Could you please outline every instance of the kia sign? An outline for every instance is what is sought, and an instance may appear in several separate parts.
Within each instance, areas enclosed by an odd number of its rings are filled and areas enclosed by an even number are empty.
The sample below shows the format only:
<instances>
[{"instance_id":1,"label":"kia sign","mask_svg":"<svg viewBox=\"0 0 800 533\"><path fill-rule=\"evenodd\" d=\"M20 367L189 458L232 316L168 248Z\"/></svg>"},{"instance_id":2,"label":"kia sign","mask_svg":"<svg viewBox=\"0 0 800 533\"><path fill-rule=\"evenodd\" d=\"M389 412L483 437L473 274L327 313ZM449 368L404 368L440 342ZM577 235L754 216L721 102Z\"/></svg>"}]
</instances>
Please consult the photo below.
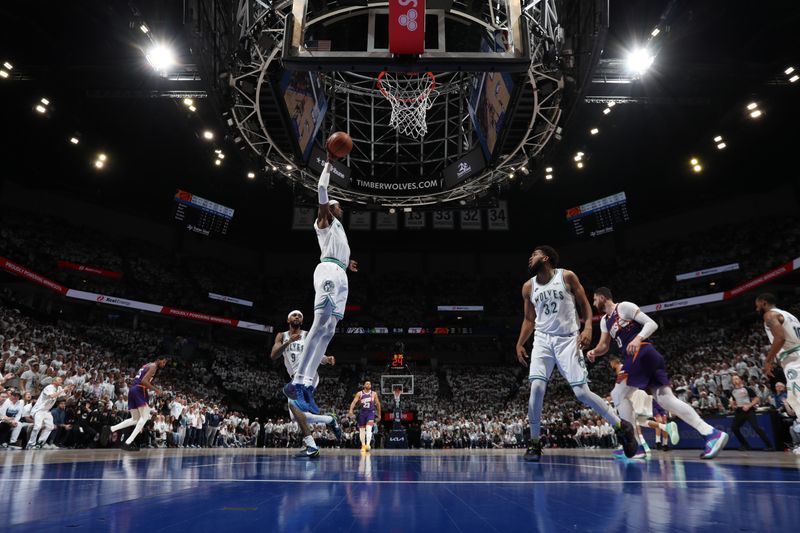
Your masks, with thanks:
<instances>
[{"instance_id":1,"label":"kia sign","mask_svg":"<svg viewBox=\"0 0 800 533\"><path fill-rule=\"evenodd\" d=\"M482 171L485 167L485 161L483 156L482 149L479 147L470 151L462 158L445 168L443 172L445 187L449 189L457 185Z\"/></svg>"},{"instance_id":2,"label":"kia sign","mask_svg":"<svg viewBox=\"0 0 800 533\"><path fill-rule=\"evenodd\" d=\"M425 0L389 0L389 53L400 55L419 55L424 52L425 36Z\"/></svg>"}]
</instances>

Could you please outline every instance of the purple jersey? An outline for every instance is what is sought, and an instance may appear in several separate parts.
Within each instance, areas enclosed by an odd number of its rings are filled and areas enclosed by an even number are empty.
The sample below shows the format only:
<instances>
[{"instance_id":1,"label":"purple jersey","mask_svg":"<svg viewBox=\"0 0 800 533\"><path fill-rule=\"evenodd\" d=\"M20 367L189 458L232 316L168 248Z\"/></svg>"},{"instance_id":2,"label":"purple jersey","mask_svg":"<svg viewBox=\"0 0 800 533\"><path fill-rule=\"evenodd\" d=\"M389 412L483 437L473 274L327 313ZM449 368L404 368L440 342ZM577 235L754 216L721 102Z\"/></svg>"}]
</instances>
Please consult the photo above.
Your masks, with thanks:
<instances>
[{"instance_id":1,"label":"purple jersey","mask_svg":"<svg viewBox=\"0 0 800 533\"><path fill-rule=\"evenodd\" d=\"M606 328L609 334L616 342L618 346L623 353L627 353L627 345L638 336L644 326L632 320L626 320L619 315L617 304L611 314L603 317Z\"/></svg>"},{"instance_id":2,"label":"purple jersey","mask_svg":"<svg viewBox=\"0 0 800 533\"><path fill-rule=\"evenodd\" d=\"M140 386L143 379L145 375L146 375L150 368L154 363L149 363L141 367L134 378L133 383L132 381L132 386Z\"/></svg>"},{"instance_id":3,"label":"purple jersey","mask_svg":"<svg viewBox=\"0 0 800 533\"><path fill-rule=\"evenodd\" d=\"M373 391L365 392L361 391L359 401L360 409L361 413L369 412L374 415L375 409L375 405L373 399Z\"/></svg>"}]
</instances>

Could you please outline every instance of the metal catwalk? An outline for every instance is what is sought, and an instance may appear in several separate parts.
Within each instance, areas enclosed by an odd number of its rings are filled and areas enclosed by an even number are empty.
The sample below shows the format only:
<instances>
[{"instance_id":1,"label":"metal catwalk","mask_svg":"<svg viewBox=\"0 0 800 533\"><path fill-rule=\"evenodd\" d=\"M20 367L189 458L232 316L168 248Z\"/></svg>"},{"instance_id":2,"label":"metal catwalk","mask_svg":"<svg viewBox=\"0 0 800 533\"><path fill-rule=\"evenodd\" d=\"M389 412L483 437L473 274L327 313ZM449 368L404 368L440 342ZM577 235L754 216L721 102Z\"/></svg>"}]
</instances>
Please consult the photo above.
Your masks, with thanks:
<instances>
[{"instance_id":1,"label":"metal catwalk","mask_svg":"<svg viewBox=\"0 0 800 533\"><path fill-rule=\"evenodd\" d=\"M616 462L604 451L547 451L541 464L523 463L520 451L374 451L364 455L348 450L324 450L319 460L297 460L290 451L246 449L206 450L153 450L131 453L109 450L0 452L0 531L246 531L462 531L708 531L731 528L769 531L794 530L800 502L800 457L785 453L725 452L714 462L699 461L696 451L655 452L650 460Z\"/></svg>"}]
</instances>

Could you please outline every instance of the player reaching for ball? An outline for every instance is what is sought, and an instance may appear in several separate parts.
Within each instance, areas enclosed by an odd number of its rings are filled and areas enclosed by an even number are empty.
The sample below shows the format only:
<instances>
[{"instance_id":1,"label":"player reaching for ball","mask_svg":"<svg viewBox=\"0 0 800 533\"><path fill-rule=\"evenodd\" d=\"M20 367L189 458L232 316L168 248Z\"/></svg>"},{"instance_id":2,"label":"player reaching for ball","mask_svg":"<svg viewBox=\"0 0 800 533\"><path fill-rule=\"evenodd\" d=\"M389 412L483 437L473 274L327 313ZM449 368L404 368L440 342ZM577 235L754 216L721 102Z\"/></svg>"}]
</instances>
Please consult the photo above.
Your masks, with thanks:
<instances>
[{"instance_id":1,"label":"player reaching for ball","mask_svg":"<svg viewBox=\"0 0 800 533\"><path fill-rule=\"evenodd\" d=\"M335 333L337 322L343 318L348 294L347 270L357 272L357 262L350 259L350 249L342 222L343 210L338 201L329 199L328 190L333 158L346 156L352 147L352 141L346 133L336 132L328 140L328 159L321 174L318 185L319 206L318 215L314 225L321 253L320 262L314 273L315 298L314 303L314 320L306 338L304 347L299 359L299 365L292 381L284 386L283 391L290 400L294 400L301 411L319 415L320 411L314 400L313 393L314 380L327 348Z\"/></svg>"}]
</instances>

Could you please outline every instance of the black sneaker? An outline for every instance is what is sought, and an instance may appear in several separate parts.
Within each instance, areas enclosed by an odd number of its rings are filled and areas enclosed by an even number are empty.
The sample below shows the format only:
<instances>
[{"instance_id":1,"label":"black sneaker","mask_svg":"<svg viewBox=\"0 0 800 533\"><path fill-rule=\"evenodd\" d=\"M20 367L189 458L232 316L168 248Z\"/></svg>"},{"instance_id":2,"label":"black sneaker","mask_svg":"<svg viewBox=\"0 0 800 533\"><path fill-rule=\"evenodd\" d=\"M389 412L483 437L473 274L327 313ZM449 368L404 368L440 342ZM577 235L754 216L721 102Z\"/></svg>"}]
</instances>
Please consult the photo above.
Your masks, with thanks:
<instances>
[{"instance_id":1,"label":"black sneaker","mask_svg":"<svg viewBox=\"0 0 800 533\"><path fill-rule=\"evenodd\" d=\"M624 453L627 458L632 458L636 455L639 445L636 439L633 426L628 422L624 420L620 420L620 423L615 428L615 434L620 445L622 445Z\"/></svg>"},{"instance_id":2,"label":"black sneaker","mask_svg":"<svg viewBox=\"0 0 800 533\"><path fill-rule=\"evenodd\" d=\"M661 449L662 451L667 452L671 450L667 444L662 444Z\"/></svg>"},{"instance_id":3,"label":"black sneaker","mask_svg":"<svg viewBox=\"0 0 800 533\"><path fill-rule=\"evenodd\" d=\"M121 450L135 452L141 451L138 445L134 443L132 444L128 444L125 442L123 442L120 447Z\"/></svg>"},{"instance_id":4,"label":"black sneaker","mask_svg":"<svg viewBox=\"0 0 800 533\"><path fill-rule=\"evenodd\" d=\"M334 434L336 438L337 442L341 442L343 437L343 436L340 424L338 423L338 419L335 413L329 413L332 419L332 421L329 425Z\"/></svg>"},{"instance_id":5,"label":"black sneaker","mask_svg":"<svg viewBox=\"0 0 800 533\"><path fill-rule=\"evenodd\" d=\"M295 458L302 459L315 459L320 456L320 452L318 448L308 446L300 451L295 455Z\"/></svg>"},{"instance_id":6,"label":"black sneaker","mask_svg":"<svg viewBox=\"0 0 800 533\"><path fill-rule=\"evenodd\" d=\"M528 462L540 462L542 454L542 445L540 439L532 439L530 444L523 457L524 460Z\"/></svg>"}]
</instances>

